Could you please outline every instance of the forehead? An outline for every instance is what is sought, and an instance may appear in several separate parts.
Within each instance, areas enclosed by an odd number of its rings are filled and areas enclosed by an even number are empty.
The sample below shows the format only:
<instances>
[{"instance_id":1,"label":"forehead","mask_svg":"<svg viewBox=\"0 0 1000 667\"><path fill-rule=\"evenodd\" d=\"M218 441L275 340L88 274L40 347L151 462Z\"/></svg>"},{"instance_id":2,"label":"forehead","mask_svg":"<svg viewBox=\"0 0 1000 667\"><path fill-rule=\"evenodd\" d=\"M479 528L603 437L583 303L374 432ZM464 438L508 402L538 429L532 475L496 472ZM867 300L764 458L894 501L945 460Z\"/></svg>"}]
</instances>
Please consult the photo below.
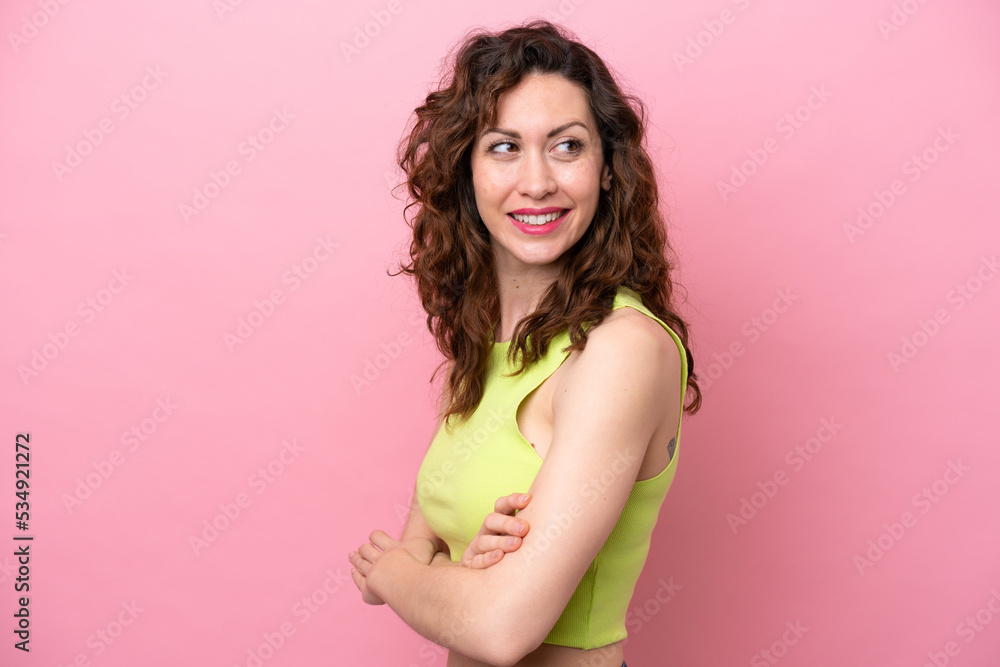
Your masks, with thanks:
<instances>
[{"instance_id":1,"label":"forehead","mask_svg":"<svg viewBox=\"0 0 1000 667\"><path fill-rule=\"evenodd\" d=\"M580 85L558 74L527 74L515 86L503 92L498 99L496 125L502 127L521 131L542 130L546 131L566 120L580 120L592 128L594 124L587 91Z\"/></svg>"}]
</instances>

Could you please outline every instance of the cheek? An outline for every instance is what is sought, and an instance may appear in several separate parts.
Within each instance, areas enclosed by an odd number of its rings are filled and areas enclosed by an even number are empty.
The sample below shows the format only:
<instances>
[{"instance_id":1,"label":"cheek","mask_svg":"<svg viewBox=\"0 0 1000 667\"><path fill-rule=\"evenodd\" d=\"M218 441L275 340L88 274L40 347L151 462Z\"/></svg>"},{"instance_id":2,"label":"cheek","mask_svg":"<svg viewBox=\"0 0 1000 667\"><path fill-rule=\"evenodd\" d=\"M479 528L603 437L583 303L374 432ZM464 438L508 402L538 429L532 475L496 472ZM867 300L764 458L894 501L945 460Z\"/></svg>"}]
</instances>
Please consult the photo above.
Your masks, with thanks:
<instances>
[{"instance_id":1,"label":"cheek","mask_svg":"<svg viewBox=\"0 0 1000 667\"><path fill-rule=\"evenodd\" d=\"M589 163L575 163L565 172L564 186L577 200L597 196L600 185L599 181L600 169L598 165Z\"/></svg>"},{"instance_id":2,"label":"cheek","mask_svg":"<svg viewBox=\"0 0 1000 667\"><path fill-rule=\"evenodd\" d=\"M482 203L492 202L504 196L505 188L505 184L502 175L485 170L473 170L473 174L474 190L478 200Z\"/></svg>"}]
</instances>

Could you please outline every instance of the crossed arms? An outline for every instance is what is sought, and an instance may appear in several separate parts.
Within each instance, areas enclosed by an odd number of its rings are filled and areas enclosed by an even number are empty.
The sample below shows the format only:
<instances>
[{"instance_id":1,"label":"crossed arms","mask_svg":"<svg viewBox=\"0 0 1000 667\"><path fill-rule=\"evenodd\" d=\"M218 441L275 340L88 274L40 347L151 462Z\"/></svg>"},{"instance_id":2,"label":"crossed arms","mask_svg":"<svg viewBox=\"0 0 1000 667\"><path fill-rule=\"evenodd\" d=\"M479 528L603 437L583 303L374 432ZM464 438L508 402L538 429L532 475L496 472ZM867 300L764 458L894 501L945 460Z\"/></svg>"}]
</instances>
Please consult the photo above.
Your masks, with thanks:
<instances>
[{"instance_id":1,"label":"crossed arms","mask_svg":"<svg viewBox=\"0 0 1000 667\"><path fill-rule=\"evenodd\" d=\"M582 577L612 531L629 496L650 441L666 408L679 419L681 362L674 342L658 323L632 309L624 308L620 317L610 318L589 332L588 345L568 371L553 398L553 442L530 489L532 503L517 514L532 526L521 547L486 569L471 569L447 564L431 565L378 530L371 534L373 544L383 550L364 574L369 590L386 602L409 626L423 636L457 652L493 665L513 665L543 642L565 608ZM431 541L434 550L444 545L412 510L403 540L422 537ZM592 491L603 474L601 495ZM608 470L615 471L613 482L606 484Z\"/></svg>"}]
</instances>

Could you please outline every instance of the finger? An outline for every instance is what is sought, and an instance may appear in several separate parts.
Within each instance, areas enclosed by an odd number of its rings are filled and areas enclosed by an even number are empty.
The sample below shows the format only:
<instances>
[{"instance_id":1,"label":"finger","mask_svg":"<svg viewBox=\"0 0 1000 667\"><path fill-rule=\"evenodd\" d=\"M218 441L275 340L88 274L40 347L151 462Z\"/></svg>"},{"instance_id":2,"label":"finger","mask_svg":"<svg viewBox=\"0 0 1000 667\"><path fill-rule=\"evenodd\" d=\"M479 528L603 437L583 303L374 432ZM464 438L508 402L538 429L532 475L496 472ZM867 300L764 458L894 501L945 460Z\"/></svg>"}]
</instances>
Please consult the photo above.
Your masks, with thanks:
<instances>
[{"instance_id":1,"label":"finger","mask_svg":"<svg viewBox=\"0 0 1000 667\"><path fill-rule=\"evenodd\" d=\"M482 554L481 554L473 559L475 569L483 569L499 562L503 557L505 553L501 550L495 550Z\"/></svg>"},{"instance_id":2,"label":"finger","mask_svg":"<svg viewBox=\"0 0 1000 667\"><path fill-rule=\"evenodd\" d=\"M468 559L463 559L462 565L471 569L484 569L500 561L504 555L502 550L496 549L483 554L478 554Z\"/></svg>"},{"instance_id":3,"label":"finger","mask_svg":"<svg viewBox=\"0 0 1000 667\"><path fill-rule=\"evenodd\" d=\"M513 536L525 536L528 532L530 527L527 521L521 518L507 517L504 523L504 532Z\"/></svg>"},{"instance_id":4,"label":"finger","mask_svg":"<svg viewBox=\"0 0 1000 667\"><path fill-rule=\"evenodd\" d=\"M492 536L484 538L480 535L470 546L463 555L461 564L468 568L477 569L488 567L498 562L502 559L505 553L517 550L522 544L521 538L511 538L507 536ZM506 543L510 539L516 540L513 545ZM493 546L494 543L502 546Z\"/></svg>"},{"instance_id":5,"label":"finger","mask_svg":"<svg viewBox=\"0 0 1000 667\"><path fill-rule=\"evenodd\" d=\"M495 511L500 513L511 514L518 509L522 509L530 500L530 494L515 493L498 498L495 504Z\"/></svg>"},{"instance_id":6,"label":"finger","mask_svg":"<svg viewBox=\"0 0 1000 667\"><path fill-rule=\"evenodd\" d=\"M350 552L349 556L349 560L355 569L360 569L363 567L369 567L374 561L364 557L360 552L362 548L359 548L359 552Z\"/></svg>"},{"instance_id":7,"label":"finger","mask_svg":"<svg viewBox=\"0 0 1000 667\"><path fill-rule=\"evenodd\" d=\"M363 577L367 577L368 573L370 570L372 564L364 559L356 556L353 565L354 569Z\"/></svg>"},{"instance_id":8,"label":"finger","mask_svg":"<svg viewBox=\"0 0 1000 667\"><path fill-rule=\"evenodd\" d=\"M507 552L513 551L520 547L522 540L520 537L505 535L479 535L475 541L475 547L473 551L477 554L485 554L498 549Z\"/></svg>"},{"instance_id":9,"label":"finger","mask_svg":"<svg viewBox=\"0 0 1000 667\"><path fill-rule=\"evenodd\" d=\"M369 535L370 542L378 547L383 551L393 548L398 544L398 541L394 539L382 530L375 530Z\"/></svg>"},{"instance_id":10,"label":"finger","mask_svg":"<svg viewBox=\"0 0 1000 667\"><path fill-rule=\"evenodd\" d=\"M470 543L464 552L461 559L461 563L467 567L472 567L473 558L482 560L480 557L485 554L490 554L498 549L495 543L501 537L478 534Z\"/></svg>"},{"instance_id":11,"label":"finger","mask_svg":"<svg viewBox=\"0 0 1000 667\"><path fill-rule=\"evenodd\" d=\"M366 577L369 570L383 553L369 543L359 546L358 553L359 557L355 565Z\"/></svg>"},{"instance_id":12,"label":"finger","mask_svg":"<svg viewBox=\"0 0 1000 667\"><path fill-rule=\"evenodd\" d=\"M480 529L480 534L489 535L495 535L505 533L507 520L511 518L508 514L493 512L486 516Z\"/></svg>"},{"instance_id":13,"label":"finger","mask_svg":"<svg viewBox=\"0 0 1000 667\"><path fill-rule=\"evenodd\" d=\"M358 588L362 593L366 592L366 577L357 570L352 568L351 575L354 582Z\"/></svg>"},{"instance_id":14,"label":"finger","mask_svg":"<svg viewBox=\"0 0 1000 667\"><path fill-rule=\"evenodd\" d=\"M527 533L528 527L528 523L523 519L500 513L490 513L485 519L480 532L483 534L506 534L519 536L523 536Z\"/></svg>"}]
</instances>

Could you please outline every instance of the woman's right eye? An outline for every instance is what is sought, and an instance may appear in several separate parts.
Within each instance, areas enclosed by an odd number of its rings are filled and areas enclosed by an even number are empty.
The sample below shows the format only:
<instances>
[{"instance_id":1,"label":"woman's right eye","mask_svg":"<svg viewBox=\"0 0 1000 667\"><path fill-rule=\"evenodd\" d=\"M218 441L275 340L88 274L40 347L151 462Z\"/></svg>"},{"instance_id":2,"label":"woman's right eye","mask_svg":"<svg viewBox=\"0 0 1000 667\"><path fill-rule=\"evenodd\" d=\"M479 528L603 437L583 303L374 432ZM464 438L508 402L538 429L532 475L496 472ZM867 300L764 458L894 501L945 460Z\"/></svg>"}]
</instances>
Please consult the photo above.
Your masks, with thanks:
<instances>
[{"instance_id":1,"label":"woman's right eye","mask_svg":"<svg viewBox=\"0 0 1000 667\"><path fill-rule=\"evenodd\" d=\"M515 147L513 143L508 141L499 141L501 142L496 142L488 146L487 152L494 152L509 153L513 151L509 150L505 150L499 151L495 149L501 146L506 146L511 148Z\"/></svg>"}]
</instances>

